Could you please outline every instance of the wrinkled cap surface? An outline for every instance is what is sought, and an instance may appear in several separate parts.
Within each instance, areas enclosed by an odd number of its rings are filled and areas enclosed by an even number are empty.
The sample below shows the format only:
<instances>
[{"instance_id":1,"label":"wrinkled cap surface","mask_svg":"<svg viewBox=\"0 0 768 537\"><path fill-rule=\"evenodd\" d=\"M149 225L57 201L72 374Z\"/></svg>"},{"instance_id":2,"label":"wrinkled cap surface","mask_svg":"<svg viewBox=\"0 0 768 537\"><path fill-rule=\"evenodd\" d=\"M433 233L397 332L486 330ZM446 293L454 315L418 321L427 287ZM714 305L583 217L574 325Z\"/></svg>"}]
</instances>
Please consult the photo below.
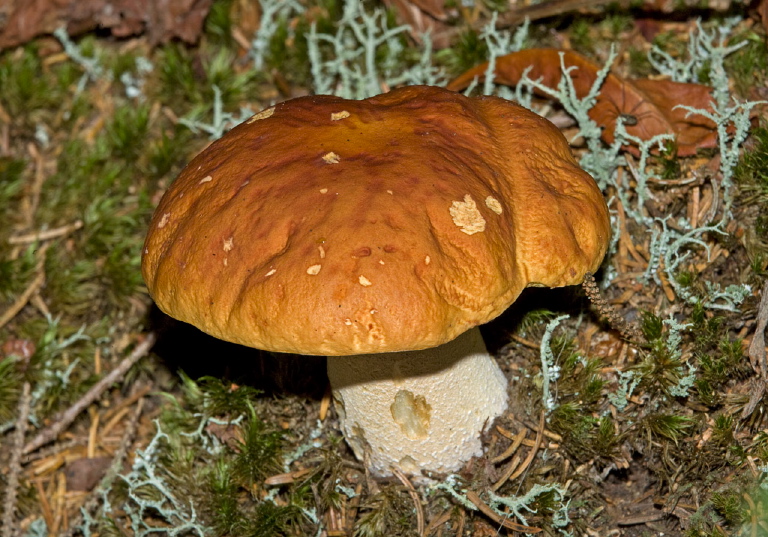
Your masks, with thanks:
<instances>
[{"instance_id":1,"label":"wrinkled cap surface","mask_svg":"<svg viewBox=\"0 0 768 537\"><path fill-rule=\"evenodd\" d=\"M221 339L266 350L318 355L346 355L423 349L446 343L468 329L497 317L531 284L553 287L580 283L587 271L596 271L608 245L610 230L606 204L593 179L578 167L563 136L551 123L514 103L493 97L470 98L439 88L414 85L358 102L325 95L297 98L262 111L209 146L186 167L162 199L153 218L145 244L141 270L153 298L164 312Z\"/></svg>"}]
</instances>

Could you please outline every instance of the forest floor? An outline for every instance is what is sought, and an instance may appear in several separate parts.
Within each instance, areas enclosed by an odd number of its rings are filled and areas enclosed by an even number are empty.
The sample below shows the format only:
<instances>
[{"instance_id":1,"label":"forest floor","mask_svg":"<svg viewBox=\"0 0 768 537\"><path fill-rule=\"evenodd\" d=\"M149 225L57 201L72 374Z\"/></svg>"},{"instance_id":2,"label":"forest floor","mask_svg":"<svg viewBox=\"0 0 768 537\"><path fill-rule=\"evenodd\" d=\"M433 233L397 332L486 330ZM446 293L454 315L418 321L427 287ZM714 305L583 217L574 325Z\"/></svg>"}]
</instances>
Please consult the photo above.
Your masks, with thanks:
<instances>
[{"instance_id":1,"label":"forest floor","mask_svg":"<svg viewBox=\"0 0 768 537\"><path fill-rule=\"evenodd\" d=\"M760 101L768 100L767 5L728 4L556 2L544 3L391 1L387 12L380 3L319 0L248 2L214 1L198 31L162 27L143 33L105 26L76 36L44 34L0 52L0 503L2 535L443 536L531 533L554 535L768 536L768 372L764 335L768 314L768 127ZM510 408L484 435L485 454L452 476L374 478L354 456L340 434L322 357L276 355L219 341L158 311L147 293L140 271L142 245L154 207L186 163L233 125L279 101L317 92L360 98L408 83L445 84L489 58L496 60L496 85L479 81L475 89L520 99L559 126L607 197L615 236L596 279L605 303L592 306L581 288L527 289L506 313L482 328L489 347L509 379ZM577 71L596 77L607 61L612 71L593 101L583 101L591 85L557 85L579 77L561 69L560 55L538 54L530 77L554 90L513 93L537 88L520 74L531 58L516 52L536 47L570 52L585 60ZM667 131L675 141L643 142ZM677 104L696 108L695 122ZM374 65L365 62L364 50L373 50ZM431 50L420 31L431 29Z\"/></svg>"}]
</instances>

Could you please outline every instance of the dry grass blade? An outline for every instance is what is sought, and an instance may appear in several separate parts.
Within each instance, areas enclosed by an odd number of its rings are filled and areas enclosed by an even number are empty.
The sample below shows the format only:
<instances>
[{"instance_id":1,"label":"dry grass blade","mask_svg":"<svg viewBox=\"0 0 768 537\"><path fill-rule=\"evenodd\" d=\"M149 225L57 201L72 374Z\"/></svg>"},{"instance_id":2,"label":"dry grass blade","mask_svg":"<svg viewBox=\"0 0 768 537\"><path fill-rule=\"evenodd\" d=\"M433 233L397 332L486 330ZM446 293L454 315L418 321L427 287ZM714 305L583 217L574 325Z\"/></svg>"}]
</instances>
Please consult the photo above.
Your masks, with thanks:
<instances>
[{"instance_id":1,"label":"dry grass blade","mask_svg":"<svg viewBox=\"0 0 768 537\"><path fill-rule=\"evenodd\" d=\"M766 325L768 325L768 283L763 287L762 296L758 310L757 321L755 332L749 347L748 352L753 369L762 376L763 381L768 382L768 364L766 361L765 336Z\"/></svg>"}]
</instances>

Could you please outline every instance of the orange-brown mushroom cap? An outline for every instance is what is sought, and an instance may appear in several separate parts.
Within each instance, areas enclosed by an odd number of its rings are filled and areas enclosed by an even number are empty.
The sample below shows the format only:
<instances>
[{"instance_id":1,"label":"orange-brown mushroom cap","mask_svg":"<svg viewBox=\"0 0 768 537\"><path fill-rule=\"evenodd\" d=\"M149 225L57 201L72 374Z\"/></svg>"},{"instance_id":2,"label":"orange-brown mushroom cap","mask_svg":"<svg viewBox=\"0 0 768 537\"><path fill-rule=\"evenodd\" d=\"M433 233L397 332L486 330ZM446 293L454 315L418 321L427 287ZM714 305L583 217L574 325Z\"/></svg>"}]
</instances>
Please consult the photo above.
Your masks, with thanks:
<instances>
[{"instance_id":1,"label":"orange-brown mushroom cap","mask_svg":"<svg viewBox=\"0 0 768 537\"><path fill-rule=\"evenodd\" d=\"M608 246L610 227L606 204L593 179L577 165L563 136L550 122L515 104L495 97L470 98L439 88L414 85L358 102L327 96L297 97L261 112L209 146L187 166L162 199L150 225L141 267L152 297L163 311L221 339L268 350L318 355L347 355L423 349L446 343L465 331L499 316L529 284L553 287L580 283L587 271L596 271Z\"/></svg>"}]
</instances>

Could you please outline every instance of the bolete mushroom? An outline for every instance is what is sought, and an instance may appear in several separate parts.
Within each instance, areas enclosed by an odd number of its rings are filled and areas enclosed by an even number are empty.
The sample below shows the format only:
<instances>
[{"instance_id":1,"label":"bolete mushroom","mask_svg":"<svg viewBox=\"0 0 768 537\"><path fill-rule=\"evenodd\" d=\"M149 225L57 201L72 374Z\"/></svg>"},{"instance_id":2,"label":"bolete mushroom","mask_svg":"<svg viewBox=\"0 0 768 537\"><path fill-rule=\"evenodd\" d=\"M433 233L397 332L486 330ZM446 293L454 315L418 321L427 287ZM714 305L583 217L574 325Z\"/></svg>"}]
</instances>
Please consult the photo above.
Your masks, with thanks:
<instances>
[{"instance_id":1,"label":"bolete mushroom","mask_svg":"<svg viewBox=\"0 0 768 537\"><path fill-rule=\"evenodd\" d=\"M298 97L262 111L214 142L187 166L165 194L153 218L143 251L142 270L152 297L163 311L216 337L236 343L277 352L328 356L328 371L344 435L359 458L367 451L371 471L382 476L394 465L410 473L423 469L452 472L481 451L480 434L507 406L506 380L475 328L501 314L527 286L564 286L582 282L585 272L597 270L611 234L606 204L592 177L578 167L563 136L551 123L514 103L492 97L469 98L440 88L413 86L360 101L324 96Z\"/></svg>"}]
</instances>

